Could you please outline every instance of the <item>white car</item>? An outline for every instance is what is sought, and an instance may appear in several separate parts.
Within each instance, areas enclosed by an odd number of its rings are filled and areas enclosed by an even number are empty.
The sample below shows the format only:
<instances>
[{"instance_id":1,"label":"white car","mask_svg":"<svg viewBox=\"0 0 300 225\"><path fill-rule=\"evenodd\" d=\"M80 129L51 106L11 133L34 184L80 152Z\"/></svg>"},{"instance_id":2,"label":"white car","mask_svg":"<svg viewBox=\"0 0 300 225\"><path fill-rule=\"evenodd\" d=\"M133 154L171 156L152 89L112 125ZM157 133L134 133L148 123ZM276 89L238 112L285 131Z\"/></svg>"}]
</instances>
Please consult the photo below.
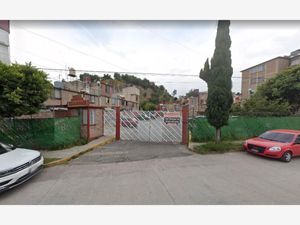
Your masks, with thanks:
<instances>
[{"instance_id":1,"label":"white car","mask_svg":"<svg viewBox=\"0 0 300 225\"><path fill-rule=\"evenodd\" d=\"M36 174L41 170L43 166L44 160L42 156L39 151L25 149L21 148L16 148L10 145L7 145L0 142L0 192L10 189L26 181Z\"/></svg>"}]
</instances>

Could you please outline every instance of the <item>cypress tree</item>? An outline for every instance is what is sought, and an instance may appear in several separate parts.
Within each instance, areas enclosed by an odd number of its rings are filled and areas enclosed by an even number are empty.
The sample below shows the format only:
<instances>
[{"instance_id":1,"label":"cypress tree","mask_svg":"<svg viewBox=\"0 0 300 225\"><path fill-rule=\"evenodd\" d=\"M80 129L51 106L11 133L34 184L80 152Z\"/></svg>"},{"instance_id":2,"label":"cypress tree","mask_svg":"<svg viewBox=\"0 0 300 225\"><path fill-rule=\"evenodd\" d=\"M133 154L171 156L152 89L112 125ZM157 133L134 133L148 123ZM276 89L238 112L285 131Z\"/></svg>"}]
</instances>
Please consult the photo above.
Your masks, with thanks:
<instances>
[{"instance_id":1,"label":"cypress tree","mask_svg":"<svg viewBox=\"0 0 300 225\"><path fill-rule=\"evenodd\" d=\"M216 142L221 142L221 127L228 124L229 114L230 109L233 102L232 91L231 93L232 85L231 79L233 71L231 64L231 53L230 49L231 43L229 32L230 21L218 21L218 25L216 38L215 43L215 49L213 57L211 60L211 65L209 65L209 60L207 59L204 65L204 67L200 72L200 78L204 80L207 84L208 88L208 93L206 114L208 121L211 125L215 127L216 131Z\"/></svg>"}]
</instances>

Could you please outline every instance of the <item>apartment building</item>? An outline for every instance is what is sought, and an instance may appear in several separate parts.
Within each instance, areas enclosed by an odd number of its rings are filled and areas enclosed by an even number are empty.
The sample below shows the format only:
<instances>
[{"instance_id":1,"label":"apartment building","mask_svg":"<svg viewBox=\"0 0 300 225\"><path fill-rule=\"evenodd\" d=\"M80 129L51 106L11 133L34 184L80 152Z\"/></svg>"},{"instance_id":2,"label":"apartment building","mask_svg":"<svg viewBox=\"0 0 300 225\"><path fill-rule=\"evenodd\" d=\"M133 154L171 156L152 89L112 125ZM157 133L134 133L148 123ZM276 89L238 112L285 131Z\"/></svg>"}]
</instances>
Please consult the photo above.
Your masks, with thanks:
<instances>
[{"instance_id":1,"label":"apartment building","mask_svg":"<svg viewBox=\"0 0 300 225\"><path fill-rule=\"evenodd\" d=\"M140 102L140 91L138 88L134 86L129 86L131 87L127 87L123 88L121 92L115 93L112 94L112 106L119 106L124 109L129 110L139 110Z\"/></svg>"},{"instance_id":2,"label":"apartment building","mask_svg":"<svg viewBox=\"0 0 300 225\"><path fill-rule=\"evenodd\" d=\"M192 117L199 115L203 115L204 114L207 107L207 100L208 92L199 92L198 90L197 96L192 96L188 98L187 97L189 108L189 116Z\"/></svg>"},{"instance_id":3,"label":"apartment building","mask_svg":"<svg viewBox=\"0 0 300 225\"><path fill-rule=\"evenodd\" d=\"M10 64L10 59L9 42L9 36L10 30L9 21L5 20L0 20L0 61L7 64Z\"/></svg>"},{"instance_id":4,"label":"apartment building","mask_svg":"<svg viewBox=\"0 0 300 225\"><path fill-rule=\"evenodd\" d=\"M273 77L290 66L299 65L300 63L300 49L299 49L295 51L294 51L288 56L280 56L266 61L241 71L242 73L242 98L243 100L247 99L256 91L257 87L261 84L266 80Z\"/></svg>"},{"instance_id":5,"label":"apartment building","mask_svg":"<svg viewBox=\"0 0 300 225\"><path fill-rule=\"evenodd\" d=\"M112 107L119 106L123 109L130 110L139 110L139 89L135 87L129 87L123 88L121 93L114 93L113 85L111 81L91 82L76 80L67 82L63 81L58 81L54 82L54 86L50 96L44 103L44 108L49 109L57 109L66 108L68 104L75 95L81 95L84 100L88 100L91 105L94 106Z\"/></svg>"}]
</instances>

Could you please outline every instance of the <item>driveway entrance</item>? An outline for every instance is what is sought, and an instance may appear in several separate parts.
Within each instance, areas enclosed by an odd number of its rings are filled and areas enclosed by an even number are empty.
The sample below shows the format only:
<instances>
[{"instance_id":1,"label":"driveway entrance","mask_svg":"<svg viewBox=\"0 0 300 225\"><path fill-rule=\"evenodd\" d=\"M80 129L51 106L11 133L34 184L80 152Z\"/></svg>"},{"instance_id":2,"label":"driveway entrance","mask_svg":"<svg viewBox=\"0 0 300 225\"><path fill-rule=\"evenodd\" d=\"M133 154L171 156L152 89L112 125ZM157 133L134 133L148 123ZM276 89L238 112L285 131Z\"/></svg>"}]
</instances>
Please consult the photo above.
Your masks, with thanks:
<instances>
[{"instance_id":1,"label":"driveway entrance","mask_svg":"<svg viewBox=\"0 0 300 225\"><path fill-rule=\"evenodd\" d=\"M178 144L146 143L142 142L130 141L117 141L110 144L100 148L97 148L90 152L76 159L71 162L73 164L89 164L110 163L125 162L146 160L153 159L179 157L188 156L192 154L187 150L186 146Z\"/></svg>"}]
</instances>

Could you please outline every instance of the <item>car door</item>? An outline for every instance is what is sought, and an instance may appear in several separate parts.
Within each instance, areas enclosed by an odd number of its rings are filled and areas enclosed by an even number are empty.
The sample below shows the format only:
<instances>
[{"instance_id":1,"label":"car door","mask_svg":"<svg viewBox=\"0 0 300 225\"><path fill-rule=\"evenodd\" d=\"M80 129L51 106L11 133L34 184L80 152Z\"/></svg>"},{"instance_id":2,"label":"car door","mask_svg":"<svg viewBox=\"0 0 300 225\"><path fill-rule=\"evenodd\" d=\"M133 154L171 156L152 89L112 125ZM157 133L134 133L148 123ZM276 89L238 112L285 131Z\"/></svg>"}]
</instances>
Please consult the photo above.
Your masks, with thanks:
<instances>
[{"instance_id":1,"label":"car door","mask_svg":"<svg viewBox=\"0 0 300 225\"><path fill-rule=\"evenodd\" d=\"M294 142L294 144L292 146L293 154L299 156L300 154L300 135L298 135Z\"/></svg>"}]
</instances>

